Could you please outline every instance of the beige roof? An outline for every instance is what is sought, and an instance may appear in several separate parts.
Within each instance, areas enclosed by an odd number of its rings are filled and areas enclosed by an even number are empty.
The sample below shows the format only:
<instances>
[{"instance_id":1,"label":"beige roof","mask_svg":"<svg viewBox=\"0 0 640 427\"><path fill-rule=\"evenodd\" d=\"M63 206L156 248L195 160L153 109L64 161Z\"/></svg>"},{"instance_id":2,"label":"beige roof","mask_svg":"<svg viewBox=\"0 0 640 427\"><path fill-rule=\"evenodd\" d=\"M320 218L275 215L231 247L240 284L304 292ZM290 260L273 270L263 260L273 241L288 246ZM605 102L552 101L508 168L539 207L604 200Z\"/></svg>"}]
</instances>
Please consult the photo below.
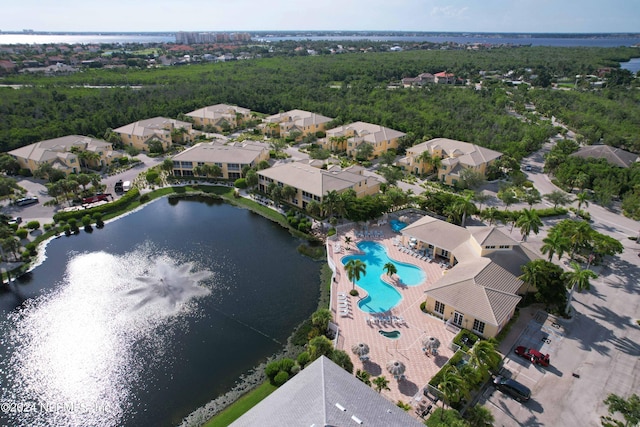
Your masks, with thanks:
<instances>
[{"instance_id":1,"label":"beige roof","mask_svg":"<svg viewBox=\"0 0 640 427\"><path fill-rule=\"evenodd\" d=\"M249 109L241 107L224 104L216 104L192 111L192 112L186 114L187 116L213 120L223 118L231 117L235 118L236 113L238 114L247 115L251 113Z\"/></svg>"},{"instance_id":2,"label":"beige roof","mask_svg":"<svg viewBox=\"0 0 640 427\"><path fill-rule=\"evenodd\" d=\"M321 197L329 191L342 191L353 187L358 183L364 183L371 182L371 178L355 173L344 170L338 170L334 167L329 171L320 169L303 161L283 164L259 171L258 174L317 196Z\"/></svg>"},{"instance_id":3,"label":"beige roof","mask_svg":"<svg viewBox=\"0 0 640 427\"><path fill-rule=\"evenodd\" d=\"M513 246L517 243L510 237L504 234L501 228L481 226L469 226L467 228L479 245L484 246L493 246L498 247L502 245L506 245Z\"/></svg>"},{"instance_id":4,"label":"beige roof","mask_svg":"<svg viewBox=\"0 0 640 427\"><path fill-rule=\"evenodd\" d=\"M452 252L458 247L469 240L470 234L465 228L449 223L427 215L415 222L402 229L401 234L417 238L418 240L429 243L435 246Z\"/></svg>"},{"instance_id":5,"label":"beige roof","mask_svg":"<svg viewBox=\"0 0 640 427\"><path fill-rule=\"evenodd\" d=\"M378 125L364 122L356 122L342 126L326 131L327 137L338 136L349 134L352 130L356 136L363 138L365 142L372 143L378 143L383 141L387 141L407 135L405 133Z\"/></svg>"},{"instance_id":6,"label":"beige roof","mask_svg":"<svg viewBox=\"0 0 640 427\"><path fill-rule=\"evenodd\" d=\"M619 167L630 167L632 164L640 161L640 157L636 154L617 148L612 147L605 145L593 145L580 148L577 152L571 154L571 156L585 158L595 158L599 159L603 158L608 162Z\"/></svg>"},{"instance_id":7,"label":"beige roof","mask_svg":"<svg viewBox=\"0 0 640 427\"><path fill-rule=\"evenodd\" d=\"M520 266L533 259L537 259L535 253L524 247L495 227L478 226L465 228L428 216L426 216L404 228L401 232L404 236L414 237L421 241L449 251L453 254L458 263L448 271L426 292L428 296L446 304L465 314L494 325L501 325L513 311L521 298L517 294L523 283L518 277L522 274ZM474 242L481 246L494 246L498 249L483 258ZM498 250L501 245L512 247L509 249Z\"/></svg>"},{"instance_id":8,"label":"beige roof","mask_svg":"<svg viewBox=\"0 0 640 427\"><path fill-rule=\"evenodd\" d=\"M299 110L295 109L267 117L265 121L269 123L293 122L295 126L304 127L326 123L331 121L334 119L304 110Z\"/></svg>"},{"instance_id":9,"label":"beige roof","mask_svg":"<svg viewBox=\"0 0 640 427\"><path fill-rule=\"evenodd\" d=\"M268 152L269 148L266 144L252 141L245 141L241 143L233 143L213 142L199 143L191 147L172 157L172 160L192 162L219 163L228 163L251 164L264 152Z\"/></svg>"},{"instance_id":10,"label":"beige roof","mask_svg":"<svg viewBox=\"0 0 640 427\"><path fill-rule=\"evenodd\" d=\"M450 270L427 291L428 295L462 313L473 317L477 319L497 326L502 324L514 310L521 297L515 294L521 286L523 282L503 268L486 258L479 258L474 261L459 264Z\"/></svg>"},{"instance_id":11,"label":"beige roof","mask_svg":"<svg viewBox=\"0 0 640 427\"><path fill-rule=\"evenodd\" d=\"M416 145L407 149L407 152L413 155L418 155L426 151L432 153L436 149L441 149L447 157L455 157L461 163L470 166L478 166L499 158L502 153L473 144L465 142L444 138L437 138Z\"/></svg>"},{"instance_id":12,"label":"beige roof","mask_svg":"<svg viewBox=\"0 0 640 427\"><path fill-rule=\"evenodd\" d=\"M161 130L168 130L172 128L191 128L192 124L190 123L168 118L160 117L154 117L156 118L147 119L139 121L114 129L114 132L131 135L143 136L152 135Z\"/></svg>"},{"instance_id":13,"label":"beige roof","mask_svg":"<svg viewBox=\"0 0 640 427\"><path fill-rule=\"evenodd\" d=\"M8 153L13 156L38 162L42 162L65 156L70 157L76 154L68 153L73 147L77 147L83 150L95 151L104 150L110 150L111 144L105 141L85 136L73 135L69 135L63 137L42 141L13 150Z\"/></svg>"}]
</instances>

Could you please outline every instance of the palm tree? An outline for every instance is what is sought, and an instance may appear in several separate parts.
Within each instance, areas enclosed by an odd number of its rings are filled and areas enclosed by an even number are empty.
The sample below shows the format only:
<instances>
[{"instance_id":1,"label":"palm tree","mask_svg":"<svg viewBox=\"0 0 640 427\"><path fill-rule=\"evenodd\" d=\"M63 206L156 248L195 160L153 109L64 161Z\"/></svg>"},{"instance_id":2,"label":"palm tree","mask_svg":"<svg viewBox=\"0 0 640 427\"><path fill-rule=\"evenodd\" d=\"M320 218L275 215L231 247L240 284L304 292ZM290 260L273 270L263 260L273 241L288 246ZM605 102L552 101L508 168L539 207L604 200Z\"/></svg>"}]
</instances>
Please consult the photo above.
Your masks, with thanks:
<instances>
[{"instance_id":1,"label":"palm tree","mask_svg":"<svg viewBox=\"0 0 640 427\"><path fill-rule=\"evenodd\" d=\"M571 245L570 251L570 258L572 259L579 248L584 247L591 239L593 234L593 230L587 221L571 221L572 225L569 229L570 233L568 237L570 241Z\"/></svg>"},{"instance_id":2,"label":"palm tree","mask_svg":"<svg viewBox=\"0 0 640 427\"><path fill-rule=\"evenodd\" d=\"M596 273L588 269L584 269L576 262L572 261L570 264L573 270L563 273L563 277L566 281L567 285L570 289L569 295L567 303L566 311L568 314L572 300L573 294L576 289L579 291L590 289L590 279L595 279L598 277Z\"/></svg>"},{"instance_id":3,"label":"palm tree","mask_svg":"<svg viewBox=\"0 0 640 427\"><path fill-rule=\"evenodd\" d=\"M495 350L495 346L493 342L488 340L478 340L470 350L470 364L477 367L484 372L487 372L495 369L500 362L501 358L500 354Z\"/></svg>"},{"instance_id":4,"label":"palm tree","mask_svg":"<svg viewBox=\"0 0 640 427\"><path fill-rule=\"evenodd\" d=\"M323 209L327 214L330 218L333 215L337 205L339 203L340 195L334 190L329 190L323 197L322 201Z\"/></svg>"},{"instance_id":5,"label":"palm tree","mask_svg":"<svg viewBox=\"0 0 640 427\"><path fill-rule=\"evenodd\" d=\"M453 206L453 210L462 216L461 222L461 226L464 227L467 215L475 213L477 210L476 206L471 201L472 196L473 198L474 193L468 193L464 196L459 198L454 202Z\"/></svg>"},{"instance_id":6,"label":"palm tree","mask_svg":"<svg viewBox=\"0 0 640 427\"><path fill-rule=\"evenodd\" d=\"M358 259L350 259L345 266L345 269L347 273L348 278L353 284L352 290L355 290L355 282L360 280L361 276L366 275L366 264L362 261Z\"/></svg>"},{"instance_id":7,"label":"palm tree","mask_svg":"<svg viewBox=\"0 0 640 427\"><path fill-rule=\"evenodd\" d=\"M532 232L537 235L540 228L543 224L535 210L524 208L520 217L516 221L516 225L520 227L520 229L522 236L522 240L526 241L530 233Z\"/></svg>"},{"instance_id":8,"label":"palm tree","mask_svg":"<svg viewBox=\"0 0 640 427\"><path fill-rule=\"evenodd\" d=\"M282 196L285 200L290 201L297 195L297 189L291 186L287 185L285 185L282 190Z\"/></svg>"},{"instance_id":9,"label":"palm tree","mask_svg":"<svg viewBox=\"0 0 640 427\"><path fill-rule=\"evenodd\" d=\"M451 404L459 401L466 393L466 384L464 380L453 366L448 366L442 373L441 381L438 385L438 389L442 392L443 398L442 417L444 418L445 403L451 406Z\"/></svg>"},{"instance_id":10,"label":"palm tree","mask_svg":"<svg viewBox=\"0 0 640 427\"><path fill-rule=\"evenodd\" d=\"M482 192L477 192L473 195L472 199L478 203L479 203L478 211L482 211L482 205L488 201L492 196L489 195Z\"/></svg>"},{"instance_id":11,"label":"palm tree","mask_svg":"<svg viewBox=\"0 0 640 427\"><path fill-rule=\"evenodd\" d=\"M483 406L477 404L466 411L465 415L471 427L484 427L492 425L495 421L494 417L490 410Z\"/></svg>"},{"instance_id":12,"label":"palm tree","mask_svg":"<svg viewBox=\"0 0 640 427\"><path fill-rule=\"evenodd\" d=\"M381 393L382 390L390 390L389 385L388 387L389 381L385 376L380 376L375 378L372 382L374 384L375 388L378 393Z\"/></svg>"},{"instance_id":13,"label":"palm tree","mask_svg":"<svg viewBox=\"0 0 640 427\"><path fill-rule=\"evenodd\" d=\"M495 207L492 207L484 211L482 216L486 219L489 219L489 226L491 226L494 222L497 223L501 220L502 216L501 212Z\"/></svg>"},{"instance_id":14,"label":"palm tree","mask_svg":"<svg viewBox=\"0 0 640 427\"><path fill-rule=\"evenodd\" d=\"M590 195L586 192L582 191L584 192L581 192L576 195L576 199L578 202L578 213L579 213L583 204L587 207L589 206Z\"/></svg>"},{"instance_id":15,"label":"palm tree","mask_svg":"<svg viewBox=\"0 0 640 427\"><path fill-rule=\"evenodd\" d=\"M395 274L397 273L397 269L394 263L390 262L387 262L383 267L383 269L387 274L390 278Z\"/></svg>"},{"instance_id":16,"label":"palm tree","mask_svg":"<svg viewBox=\"0 0 640 427\"><path fill-rule=\"evenodd\" d=\"M322 308L313 313L311 319L313 325L319 329L324 333L328 329L328 324L332 318L332 314L330 310L325 308Z\"/></svg>"},{"instance_id":17,"label":"palm tree","mask_svg":"<svg viewBox=\"0 0 640 427\"><path fill-rule=\"evenodd\" d=\"M569 250L570 246L570 242L568 238L564 236L560 232L556 232L549 233L543 240L542 239L543 244L540 251L544 254L549 253L548 261L551 262L553 255L557 254L559 261L565 252Z\"/></svg>"},{"instance_id":18,"label":"palm tree","mask_svg":"<svg viewBox=\"0 0 640 427\"><path fill-rule=\"evenodd\" d=\"M370 374L367 371L358 369L356 373L355 377L364 383L369 386L371 386Z\"/></svg>"},{"instance_id":19,"label":"palm tree","mask_svg":"<svg viewBox=\"0 0 640 427\"><path fill-rule=\"evenodd\" d=\"M527 288L525 293L529 293L529 288L532 284L537 290L537 284L544 279L542 276L544 273L543 267L541 263L535 260L527 263L521 266L523 274L518 278L527 284Z\"/></svg>"}]
</instances>

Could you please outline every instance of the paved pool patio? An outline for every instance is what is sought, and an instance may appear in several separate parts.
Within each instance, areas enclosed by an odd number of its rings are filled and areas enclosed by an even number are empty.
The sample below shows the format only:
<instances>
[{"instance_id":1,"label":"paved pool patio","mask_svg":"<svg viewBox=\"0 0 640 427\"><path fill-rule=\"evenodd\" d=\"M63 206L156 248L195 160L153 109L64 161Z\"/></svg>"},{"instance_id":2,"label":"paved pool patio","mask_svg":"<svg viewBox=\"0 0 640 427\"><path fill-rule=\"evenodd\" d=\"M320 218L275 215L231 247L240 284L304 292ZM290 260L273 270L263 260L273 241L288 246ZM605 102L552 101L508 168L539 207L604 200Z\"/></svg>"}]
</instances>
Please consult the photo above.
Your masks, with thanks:
<instances>
[{"instance_id":1,"label":"paved pool patio","mask_svg":"<svg viewBox=\"0 0 640 427\"><path fill-rule=\"evenodd\" d=\"M354 366L354 374L357 369L363 369L370 373L372 378L383 375L389 380L390 391L381 391L383 395L393 402L402 401L416 407L422 394L422 389L453 354L448 345L456 334L447 330L443 321L426 314L420 310L420 305L425 299L424 293L431 286L447 271L438 264L422 260L402 251L394 244L400 235L392 230L388 224L376 227L369 227L368 237L361 237L361 228L355 225L350 228L340 228L336 238L327 240L327 252L336 267L331 295L331 309L334 316L334 322L340 327L336 347L345 351L351 356ZM370 322L374 315L361 311L358 307L358 302L366 296L366 291L356 285L360 295L356 297L350 296L349 292L353 286L348 278L342 262L344 256L360 253L356 245L363 240L377 242L385 247L389 256L392 260L415 265L425 272L426 280L418 286L395 286L402 296L400 303L382 316L402 318L403 322L381 323ZM406 365L405 379L397 380L385 368L390 360L398 360ZM437 356L428 356L423 351L422 340L428 336L436 337L441 343ZM370 347L369 360L363 362L351 350L352 345L365 342ZM342 317L339 294L346 294L349 309L347 317ZM380 330L390 331L397 330L402 334L398 339L387 338L380 334ZM344 243L347 236L351 239L351 244ZM415 416L415 410L410 410L411 414Z\"/></svg>"}]
</instances>

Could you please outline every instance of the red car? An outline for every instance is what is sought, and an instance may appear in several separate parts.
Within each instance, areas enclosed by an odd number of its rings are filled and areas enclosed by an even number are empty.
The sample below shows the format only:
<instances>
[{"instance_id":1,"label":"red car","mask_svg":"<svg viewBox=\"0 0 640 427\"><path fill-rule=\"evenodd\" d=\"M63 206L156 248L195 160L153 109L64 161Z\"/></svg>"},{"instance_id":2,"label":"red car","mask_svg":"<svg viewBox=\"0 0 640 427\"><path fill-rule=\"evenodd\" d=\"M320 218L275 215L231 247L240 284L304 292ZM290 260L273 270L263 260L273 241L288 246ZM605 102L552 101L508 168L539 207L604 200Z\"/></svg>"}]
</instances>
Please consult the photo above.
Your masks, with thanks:
<instances>
[{"instance_id":1,"label":"red car","mask_svg":"<svg viewBox=\"0 0 640 427\"><path fill-rule=\"evenodd\" d=\"M515 353L521 357L529 359L532 363L537 364L543 366L549 366L550 362L550 359L548 354L545 355L534 349L521 346L515 347Z\"/></svg>"}]
</instances>

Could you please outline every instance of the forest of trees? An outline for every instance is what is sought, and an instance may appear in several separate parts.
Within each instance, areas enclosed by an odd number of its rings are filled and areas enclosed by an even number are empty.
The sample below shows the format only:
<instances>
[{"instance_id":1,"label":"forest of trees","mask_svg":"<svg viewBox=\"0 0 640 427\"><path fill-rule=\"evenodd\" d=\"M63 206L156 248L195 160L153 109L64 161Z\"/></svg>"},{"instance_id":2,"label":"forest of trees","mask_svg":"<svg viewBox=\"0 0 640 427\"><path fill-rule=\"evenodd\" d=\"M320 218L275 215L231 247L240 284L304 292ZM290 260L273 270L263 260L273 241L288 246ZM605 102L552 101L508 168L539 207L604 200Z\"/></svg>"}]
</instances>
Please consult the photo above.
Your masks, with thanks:
<instances>
[{"instance_id":1,"label":"forest of trees","mask_svg":"<svg viewBox=\"0 0 640 427\"><path fill-rule=\"evenodd\" d=\"M452 87L432 86L424 90L388 89L388 83L424 72L437 72L445 69L476 79L480 70L546 70L553 76L595 71L598 67L618 65L617 61L626 59L636 51L629 49L606 49L522 47L518 48L498 48L479 52L418 50L412 51L309 57L281 57L222 63L151 69L90 69L73 75L54 77L10 76L4 82L28 85L20 89L0 88L0 151L6 151L41 140L72 134L103 136L105 131L137 120L158 116L174 117L201 107L217 103L236 104L260 113L271 114L296 108L317 112L345 122L359 120L375 123L408 133L408 145L434 137L446 137L468 141L507 153L517 159L536 149L554 131L549 124L527 123L504 113L510 101L510 88L499 83L487 84L481 91L471 87ZM608 126L606 133L613 132L613 139L626 138L627 125ZM626 117L635 118L640 108L637 103L625 109ZM83 85L109 85L114 87L95 89ZM616 107L607 105L608 111L618 112Z\"/></svg>"}]
</instances>

